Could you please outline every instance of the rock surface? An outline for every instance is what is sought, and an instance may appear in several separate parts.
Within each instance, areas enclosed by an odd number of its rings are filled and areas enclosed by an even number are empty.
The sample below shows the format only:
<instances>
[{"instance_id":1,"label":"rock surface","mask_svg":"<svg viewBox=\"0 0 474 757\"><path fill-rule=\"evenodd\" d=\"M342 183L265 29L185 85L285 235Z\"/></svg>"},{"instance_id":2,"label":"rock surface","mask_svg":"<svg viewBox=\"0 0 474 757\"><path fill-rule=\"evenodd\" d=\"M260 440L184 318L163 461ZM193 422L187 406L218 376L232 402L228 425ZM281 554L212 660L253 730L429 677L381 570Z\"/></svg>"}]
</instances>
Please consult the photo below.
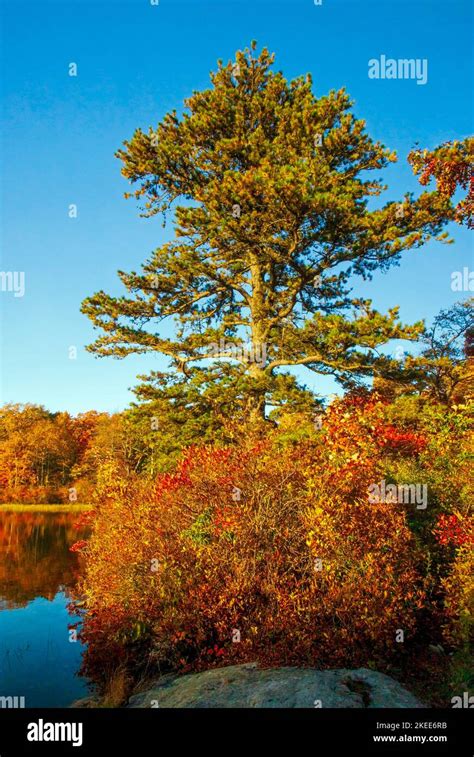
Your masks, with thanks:
<instances>
[{"instance_id":1,"label":"rock surface","mask_svg":"<svg viewBox=\"0 0 474 757\"><path fill-rule=\"evenodd\" d=\"M260 669L253 663L216 669L182 676L168 675L161 678L145 691L131 696L128 706L134 708L160 707L165 708L363 708L393 707L398 708L420 708L425 706L398 683L387 675L364 668L353 670L340 669L324 670L293 668Z\"/></svg>"}]
</instances>

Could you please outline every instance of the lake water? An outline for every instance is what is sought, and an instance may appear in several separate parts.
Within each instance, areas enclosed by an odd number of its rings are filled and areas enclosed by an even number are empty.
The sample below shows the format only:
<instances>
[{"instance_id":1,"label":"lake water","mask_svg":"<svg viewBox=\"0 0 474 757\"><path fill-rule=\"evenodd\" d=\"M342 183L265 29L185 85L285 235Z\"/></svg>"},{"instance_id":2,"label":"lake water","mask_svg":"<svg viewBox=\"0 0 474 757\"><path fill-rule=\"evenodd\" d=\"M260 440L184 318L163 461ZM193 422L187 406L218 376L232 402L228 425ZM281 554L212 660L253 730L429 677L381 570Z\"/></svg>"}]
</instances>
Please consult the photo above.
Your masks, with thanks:
<instances>
[{"instance_id":1,"label":"lake water","mask_svg":"<svg viewBox=\"0 0 474 757\"><path fill-rule=\"evenodd\" d=\"M70 601L70 591L76 583L81 571L81 557L69 549L74 542L87 536L86 530L75 528L79 514L33 513L0 513L0 697L16 696L25 698L25 707L67 707L76 699L89 694L86 681L78 676L83 648L79 641L71 641L70 626L79 620L69 613L67 607Z\"/></svg>"}]
</instances>

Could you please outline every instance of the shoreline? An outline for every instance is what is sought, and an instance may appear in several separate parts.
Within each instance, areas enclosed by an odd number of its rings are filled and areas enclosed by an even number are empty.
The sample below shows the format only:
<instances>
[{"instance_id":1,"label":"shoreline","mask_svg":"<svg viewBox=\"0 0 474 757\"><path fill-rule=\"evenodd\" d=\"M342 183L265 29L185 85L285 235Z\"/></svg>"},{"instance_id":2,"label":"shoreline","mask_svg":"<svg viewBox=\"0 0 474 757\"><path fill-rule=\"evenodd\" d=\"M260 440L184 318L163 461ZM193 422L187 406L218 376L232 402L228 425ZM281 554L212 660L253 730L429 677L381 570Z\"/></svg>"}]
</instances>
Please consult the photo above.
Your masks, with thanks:
<instances>
[{"instance_id":1,"label":"shoreline","mask_svg":"<svg viewBox=\"0 0 474 757\"><path fill-rule=\"evenodd\" d=\"M38 513L42 512L49 513L67 513L84 512L93 509L93 505L87 504L30 504L0 504L0 512L34 512Z\"/></svg>"}]
</instances>

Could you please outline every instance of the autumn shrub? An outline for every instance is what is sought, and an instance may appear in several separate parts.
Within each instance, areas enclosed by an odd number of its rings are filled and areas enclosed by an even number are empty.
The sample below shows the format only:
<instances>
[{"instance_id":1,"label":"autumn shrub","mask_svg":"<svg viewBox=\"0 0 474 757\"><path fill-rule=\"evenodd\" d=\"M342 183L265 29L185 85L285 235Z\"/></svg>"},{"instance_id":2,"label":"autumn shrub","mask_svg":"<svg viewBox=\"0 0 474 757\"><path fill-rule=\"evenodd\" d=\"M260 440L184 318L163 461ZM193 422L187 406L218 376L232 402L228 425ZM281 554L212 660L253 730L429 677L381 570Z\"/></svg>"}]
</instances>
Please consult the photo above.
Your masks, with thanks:
<instances>
[{"instance_id":1,"label":"autumn shrub","mask_svg":"<svg viewBox=\"0 0 474 757\"><path fill-rule=\"evenodd\" d=\"M446 553L446 561L450 568L442 580L442 584L444 591L444 601L443 636L448 645L455 649L468 653L472 643L473 631L473 622L472 615L474 607L474 560L473 556L474 540L474 530L472 518L467 517L458 512L450 516L440 515L434 533Z\"/></svg>"},{"instance_id":2,"label":"autumn shrub","mask_svg":"<svg viewBox=\"0 0 474 757\"><path fill-rule=\"evenodd\" d=\"M422 569L425 577L429 610L434 627L440 629L440 641L453 653L459 652L465 657L471 644L473 626L472 619L474 592L472 556L473 524L472 516L473 486L472 482L473 424L472 404L460 404L449 407L420 397L403 397L386 408L387 419L409 429L415 430L427 440L419 454L404 458L399 456L385 461L387 475L400 480L421 482L427 486L428 502L426 511L418 512L413 508L409 513L409 524L423 555Z\"/></svg>"},{"instance_id":3,"label":"autumn shrub","mask_svg":"<svg viewBox=\"0 0 474 757\"><path fill-rule=\"evenodd\" d=\"M411 457L403 463L411 465L412 476L422 476L430 491L430 512L433 517L456 510L466 514L472 505L473 497L472 471L473 439L473 404L448 407L436 402L417 397L402 397L386 408L387 419L410 430L424 439L424 443L418 454ZM401 457L393 461L392 470L400 469Z\"/></svg>"},{"instance_id":4,"label":"autumn shrub","mask_svg":"<svg viewBox=\"0 0 474 757\"><path fill-rule=\"evenodd\" d=\"M87 554L87 570L82 590L87 609L82 636L89 643L84 671L103 683L118 659L143 674L144 669L193 670L254 659L265 665L355 665L391 659L401 647L396 641L397 629L403 629L408 639L416 633L417 618L424 599L423 580L418 568L420 554L408 525L406 509L390 502L370 503L367 488L383 474L383 453L387 438L379 430L385 406L376 399L356 397L330 407L320 433L296 444L285 442L276 430L263 440L248 439L235 446L188 448L173 473L159 476L153 488L140 479L124 479L113 465L103 475L101 500L90 541L80 547Z\"/></svg>"}]
</instances>

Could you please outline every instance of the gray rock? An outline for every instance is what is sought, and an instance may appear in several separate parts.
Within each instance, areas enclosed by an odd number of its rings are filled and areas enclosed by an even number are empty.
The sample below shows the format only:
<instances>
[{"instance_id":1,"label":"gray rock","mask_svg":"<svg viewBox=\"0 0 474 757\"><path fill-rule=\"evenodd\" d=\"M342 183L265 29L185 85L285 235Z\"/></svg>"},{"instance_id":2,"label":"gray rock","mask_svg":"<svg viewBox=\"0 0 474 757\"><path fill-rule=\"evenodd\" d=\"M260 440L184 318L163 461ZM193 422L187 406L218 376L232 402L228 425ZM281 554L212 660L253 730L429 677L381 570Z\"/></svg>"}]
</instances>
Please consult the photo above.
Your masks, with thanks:
<instances>
[{"instance_id":1,"label":"gray rock","mask_svg":"<svg viewBox=\"0 0 474 757\"><path fill-rule=\"evenodd\" d=\"M100 706L100 700L95 697L91 696L89 697L85 697L74 701L70 706L72 708L94 708Z\"/></svg>"},{"instance_id":2,"label":"gray rock","mask_svg":"<svg viewBox=\"0 0 474 757\"><path fill-rule=\"evenodd\" d=\"M134 708L158 707L163 708L332 708L388 708L423 708L423 704L397 682L385 674L363 668L355 670L341 669L325 670L290 668L259 669L256 663L252 663L209 670L204 672L180 676L172 675L163 676L148 689L131 697L128 706Z\"/></svg>"}]
</instances>

